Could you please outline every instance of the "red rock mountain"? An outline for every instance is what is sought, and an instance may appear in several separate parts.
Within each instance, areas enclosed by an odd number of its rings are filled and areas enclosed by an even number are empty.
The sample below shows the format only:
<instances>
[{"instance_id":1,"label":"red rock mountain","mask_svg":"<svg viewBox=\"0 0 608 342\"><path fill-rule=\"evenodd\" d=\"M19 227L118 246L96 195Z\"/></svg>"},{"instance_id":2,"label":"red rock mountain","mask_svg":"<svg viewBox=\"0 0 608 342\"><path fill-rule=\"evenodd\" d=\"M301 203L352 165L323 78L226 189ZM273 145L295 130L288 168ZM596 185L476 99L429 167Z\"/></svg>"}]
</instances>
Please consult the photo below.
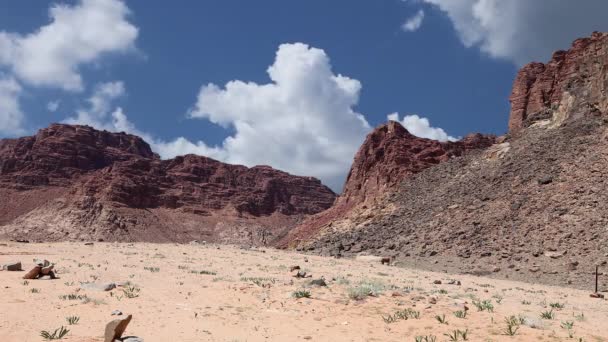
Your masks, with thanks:
<instances>
[{"instance_id":1,"label":"red rock mountain","mask_svg":"<svg viewBox=\"0 0 608 342\"><path fill-rule=\"evenodd\" d=\"M91 127L54 124L30 137L0 140L0 231L9 237L36 240L56 240L89 239L142 241L178 241L201 240L261 244L270 243L284 234L303 217L325 210L334 202L335 194L314 178L293 176L266 166L247 167L222 163L206 157L190 155L162 161L141 138L132 135L95 130Z\"/></svg>"},{"instance_id":2,"label":"red rock mountain","mask_svg":"<svg viewBox=\"0 0 608 342\"><path fill-rule=\"evenodd\" d=\"M558 126L568 119L577 119L589 111L600 113L608 111L608 100L605 95L608 88L608 33L594 32L591 37L576 40L569 51L556 51L548 64L538 63L532 63L525 66L518 74L510 97L511 107L509 123L509 131L514 134L531 125L549 125Z\"/></svg>"},{"instance_id":3,"label":"red rock mountain","mask_svg":"<svg viewBox=\"0 0 608 342\"><path fill-rule=\"evenodd\" d=\"M368 254L393 257L397 264L430 270L491 276L592 290L593 274L596 265L608 265L608 249L606 229L608 225L608 67L608 33L594 33L591 37L576 40L570 50L556 52L547 64L533 63L524 67L516 77L511 97L512 108L509 123L509 135L496 139L482 136L470 137L455 143L439 143L413 137L396 123L381 126L369 135L356 157L344 191L331 209L313 216L291 232L281 243L320 255L349 256ZM601 278L600 287L608 288L608 279Z\"/></svg>"},{"instance_id":4,"label":"red rock mountain","mask_svg":"<svg viewBox=\"0 0 608 342\"><path fill-rule=\"evenodd\" d=\"M343 192L338 198L334 206L329 210L312 217L291 232L279 244L284 247L294 245L313 236L325 226L335 221L345 219L362 209L366 209L389 192L394 191L400 183L405 181L410 177L426 169L459 156L463 155L469 151L481 149L491 146L496 140L495 136L476 134L472 134L459 141L451 142L441 142L412 135L400 124L394 121L390 121L378 127L368 135L355 156L354 161L346 181Z\"/></svg>"}]
</instances>

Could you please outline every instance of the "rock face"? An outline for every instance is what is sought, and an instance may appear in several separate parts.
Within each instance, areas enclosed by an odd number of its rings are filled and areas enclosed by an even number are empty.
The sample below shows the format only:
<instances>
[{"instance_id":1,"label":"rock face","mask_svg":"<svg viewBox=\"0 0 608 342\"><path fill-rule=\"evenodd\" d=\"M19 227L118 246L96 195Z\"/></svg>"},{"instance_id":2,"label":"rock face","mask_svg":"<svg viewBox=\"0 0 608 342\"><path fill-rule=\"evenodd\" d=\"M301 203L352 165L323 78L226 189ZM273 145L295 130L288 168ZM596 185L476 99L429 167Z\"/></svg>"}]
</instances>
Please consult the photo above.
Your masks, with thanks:
<instances>
[{"instance_id":1,"label":"rock face","mask_svg":"<svg viewBox=\"0 0 608 342\"><path fill-rule=\"evenodd\" d=\"M357 256L363 254L392 257L396 264L441 271L460 272L589 289L595 265L608 264L608 246L605 239L608 219L608 176L608 116L607 105L608 35L596 33L590 38L577 40L570 51L556 53L550 64L529 64L518 74L511 99L513 106L509 134L490 147L464 153L456 158L430 159L429 163L411 162L401 164L418 166L396 173L396 162L374 171L374 160L383 161L405 146L420 146L419 142L400 143L400 139L375 139L395 130L386 128L372 134L363 148L376 147L359 153L351 174L362 180L348 185L345 194L364 203L330 218L299 236L298 248L323 255ZM391 174L405 174L404 180L387 186ZM440 151L449 156L452 150L442 144ZM321 217L334 211L335 207L314 217ZM426 143L427 148L437 149L439 145ZM424 155L418 147L416 156ZM336 203L347 201L341 198Z\"/></svg>"},{"instance_id":2,"label":"rock face","mask_svg":"<svg viewBox=\"0 0 608 342\"><path fill-rule=\"evenodd\" d=\"M365 208L384 196L388 192L394 191L400 183L412 176L424 170L456 157L463 156L466 152L486 148L492 145L496 140L495 136L476 134L472 134L459 141L453 142L441 142L434 140L417 137L411 134L400 124L394 121L390 121L378 127L369 134L355 156L354 161L346 181L343 192L337 199L335 204L331 209L310 218L291 232L279 244L284 247L296 245L299 241L304 240L312 236L324 226L351 216L353 210Z\"/></svg>"},{"instance_id":3,"label":"rock face","mask_svg":"<svg viewBox=\"0 0 608 342\"><path fill-rule=\"evenodd\" d=\"M338 203L361 202L372 200L380 194L390 190L405 179L428 168L463 154L468 150L483 148L490 146L494 143L496 137L477 134L472 134L457 142L444 142L416 137L410 133L398 122L391 121L386 124L380 126L370 133L356 155L345 184L343 194L338 198Z\"/></svg>"},{"instance_id":4,"label":"rock face","mask_svg":"<svg viewBox=\"0 0 608 342\"><path fill-rule=\"evenodd\" d=\"M595 32L590 38L582 38L575 41L570 50L555 52L552 58L547 64L539 63L532 63L525 66L519 73L516 78L510 100L512 108L510 113L509 128L510 133L516 133L529 126L534 124L558 126L569 119L575 119L586 113L605 113L608 109L608 101L606 94L608 87L608 33Z\"/></svg>"},{"instance_id":5,"label":"rock face","mask_svg":"<svg viewBox=\"0 0 608 342\"><path fill-rule=\"evenodd\" d=\"M27 236L55 240L94 238L108 240L180 241L188 236L188 241L204 236L203 240L212 241L221 235L224 242L229 242L233 233L245 239L268 243L278 231L268 232L267 227L291 226L304 216L317 213L331 206L336 195L314 178L293 176L266 166L246 167L238 165L228 165L206 157L190 155L162 161L141 138L123 133L113 133L98 131L90 127L54 124L34 136L0 141L0 224L5 226L5 232L12 237ZM241 226L248 231L228 233L232 228Z\"/></svg>"}]
</instances>

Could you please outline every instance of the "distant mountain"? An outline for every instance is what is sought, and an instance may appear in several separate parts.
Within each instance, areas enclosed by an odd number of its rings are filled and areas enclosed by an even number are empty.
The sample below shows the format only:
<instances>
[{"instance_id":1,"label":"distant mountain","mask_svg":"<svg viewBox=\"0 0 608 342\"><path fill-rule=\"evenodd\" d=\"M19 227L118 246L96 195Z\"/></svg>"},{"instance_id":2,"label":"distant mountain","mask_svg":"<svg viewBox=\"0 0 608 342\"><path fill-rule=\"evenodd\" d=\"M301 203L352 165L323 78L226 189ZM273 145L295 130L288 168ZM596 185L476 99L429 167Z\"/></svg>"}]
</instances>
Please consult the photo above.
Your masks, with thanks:
<instances>
[{"instance_id":1,"label":"distant mountain","mask_svg":"<svg viewBox=\"0 0 608 342\"><path fill-rule=\"evenodd\" d=\"M78 240L179 242L195 240L251 244L270 244L288 232L294 225L305 217L327 209L334 202L335 194L318 180L310 177L293 176L266 166L247 167L227 164L205 157L190 155L162 161L141 138L132 135L95 130L91 127L54 124L30 137L0 140L0 234L5 237L43 241Z\"/></svg>"}]
</instances>

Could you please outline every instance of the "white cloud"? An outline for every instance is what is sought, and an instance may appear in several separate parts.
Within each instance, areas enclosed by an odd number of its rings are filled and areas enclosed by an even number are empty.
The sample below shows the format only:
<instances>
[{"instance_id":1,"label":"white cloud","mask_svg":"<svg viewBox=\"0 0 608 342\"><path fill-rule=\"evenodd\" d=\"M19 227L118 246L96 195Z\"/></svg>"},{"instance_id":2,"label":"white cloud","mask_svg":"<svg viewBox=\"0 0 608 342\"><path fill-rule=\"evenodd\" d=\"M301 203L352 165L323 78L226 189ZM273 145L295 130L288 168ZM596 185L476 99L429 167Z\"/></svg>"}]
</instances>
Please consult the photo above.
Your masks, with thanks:
<instances>
[{"instance_id":1,"label":"white cloud","mask_svg":"<svg viewBox=\"0 0 608 342\"><path fill-rule=\"evenodd\" d=\"M47 110L49 110L51 112L56 112L58 109L60 105L60 100L55 100L47 103Z\"/></svg>"},{"instance_id":2,"label":"white cloud","mask_svg":"<svg viewBox=\"0 0 608 342\"><path fill-rule=\"evenodd\" d=\"M22 125L24 120L24 116L19 104L19 97L22 91L21 86L13 78L4 76L0 74L0 135L13 136L23 133Z\"/></svg>"},{"instance_id":3,"label":"white cloud","mask_svg":"<svg viewBox=\"0 0 608 342\"><path fill-rule=\"evenodd\" d=\"M401 120L398 113L392 113L387 116L387 119L401 123L410 133L414 135L419 137L441 141L443 142L448 141L454 141L458 140L458 139L448 135L442 128L432 127L428 119L417 115L405 115Z\"/></svg>"},{"instance_id":4,"label":"white cloud","mask_svg":"<svg viewBox=\"0 0 608 342\"><path fill-rule=\"evenodd\" d=\"M402 30L406 31L407 32L414 32L418 30L421 26L423 22L425 16L425 12L423 10L419 10L415 15L406 20L406 21L402 26Z\"/></svg>"},{"instance_id":5,"label":"white cloud","mask_svg":"<svg viewBox=\"0 0 608 342\"><path fill-rule=\"evenodd\" d=\"M468 47L478 46L482 51L493 57L510 60L519 65L534 61L544 61L549 59L554 50L567 48L574 39L590 35L593 30L608 30L608 22L605 18L608 11L608 1L602 0L568 1L538 0L421 0L437 7L446 13L451 20L463 44Z\"/></svg>"},{"instance_id":6,"label":"white cloud","mask_svg":"<svg viewBox=\"0 0 608 342\"><path fill-rule=\"evenodd\" d=\"M121 0L82 0L74 6L56 4L49 9L51 23L30 34L24 35L0 31L0 64L10 68L16 77L31 85L59 87L69 91L78 91L83 89L83 84L79 69L81 65L97 61L100 56L114 52L124 52L134 49L134 43L138 35L138 29L126 20L130 10Z\"/></svg>"},{"instance_id":7,"label":"white cloud","mask_svg":"<svg viewBox=\"0 0 608 342\"><path fill-rule=\"evenodd\" d=\"M224 141L221 147L215 148L212 156L227 162L247 165L266 164L295 174L316 176L335 189L340 189L353 157L363 140L370 127L364 117L352 109L358 102L361 85L357 80L333 73L329 59L323 50L313 48L301 43L280 45L274 64L267 69L272 82L265 84L248 83L240 81L230 81L223 89L211 83L201 88L196 105L189 113L190 117L206 119L216 124L233 128L236 132ZM198 148L209 149L204 145L198 144ZM195 146L185 144L192 150Z\"/></svg>"},{"instance_id":8,"label":"white cloud","mask_svg":"<svg viewBox=\"0 0 608 342\"><path fill-rule=\"evenodd\" d=\"M93 95L87 101L89 105L88 108L83 108L79 109L74 117L68 118L63 122L73 124L88 125L100 129L105 129L109 131L121 131L114 125L113 118L113 114L112 110L123 112L120 108L113 109L113 102L117 99L125 95L125 90L124 83L119 80L114 82L110 82L98 84L95 88Z\"/></svg>"}]
</instances>

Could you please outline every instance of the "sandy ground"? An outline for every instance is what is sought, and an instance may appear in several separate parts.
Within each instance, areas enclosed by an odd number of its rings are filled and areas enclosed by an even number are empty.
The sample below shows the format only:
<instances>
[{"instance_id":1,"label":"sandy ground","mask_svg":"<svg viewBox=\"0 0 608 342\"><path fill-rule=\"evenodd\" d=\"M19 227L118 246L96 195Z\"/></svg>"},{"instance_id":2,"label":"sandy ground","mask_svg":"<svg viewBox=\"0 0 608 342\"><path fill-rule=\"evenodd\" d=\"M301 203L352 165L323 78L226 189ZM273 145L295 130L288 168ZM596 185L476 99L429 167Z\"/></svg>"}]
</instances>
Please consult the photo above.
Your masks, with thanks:
<instances>
[{"instance_id":1,"label":"sandy ground","mask_svg":"<svg viewBox=\"0 0 608 342\"><path fill-rule=\"evenodd\" d=\"M467 331L467 341L582 341L608 341L608 302L589 298L589 292L468 276L456 276L392 267L364 261L325 258L271 250L243 250L236 247L205 245L105 244L86 246L81 243L27 244L9 242L0 244L0 262L21 261L29 270L35 257L45 258L56 264L60 279L22 281L23 272L0 272L0 342L43 341L40 332L66 326L70 331L64 341L103 341L104 325L115 317L110 314L115 309L134 316L125 334L143 337L146 342L170 341L416 341L416 336L436 336L436 341L452 341L448 335L457 330ZM130 282L140 291L132 290L137 297L128 299L122 287L106 292L79 290L80 282ZM383 317L408 309L419 313L419 318L402 319L387 324ZM367 296L361 300L351 298L364 283L376 291L378 296ZM519 324L515 336L507 336L505 317L514 316ZM297 264L313 278L296 279L288 268ZM478 310L473 301L489 300L494 312ZM308 286L310 280L323 277L327 280L328 287ZM90 300L69 300L61 297L69 294L86 295ZM457 318L454 313L465 306L471 309L465 318ZM78 325L67 325L66 316L79 316ZM552 311L555 318L541 320L541 312ZM310 294L310 298L293 298L296 291ZM460 280L461 285L447 285L450 279ZM438 316L445 316L446 323L439 323ZM566 328L567 322L574 323L571 329Z\"/></svg>"}]
</instances>

